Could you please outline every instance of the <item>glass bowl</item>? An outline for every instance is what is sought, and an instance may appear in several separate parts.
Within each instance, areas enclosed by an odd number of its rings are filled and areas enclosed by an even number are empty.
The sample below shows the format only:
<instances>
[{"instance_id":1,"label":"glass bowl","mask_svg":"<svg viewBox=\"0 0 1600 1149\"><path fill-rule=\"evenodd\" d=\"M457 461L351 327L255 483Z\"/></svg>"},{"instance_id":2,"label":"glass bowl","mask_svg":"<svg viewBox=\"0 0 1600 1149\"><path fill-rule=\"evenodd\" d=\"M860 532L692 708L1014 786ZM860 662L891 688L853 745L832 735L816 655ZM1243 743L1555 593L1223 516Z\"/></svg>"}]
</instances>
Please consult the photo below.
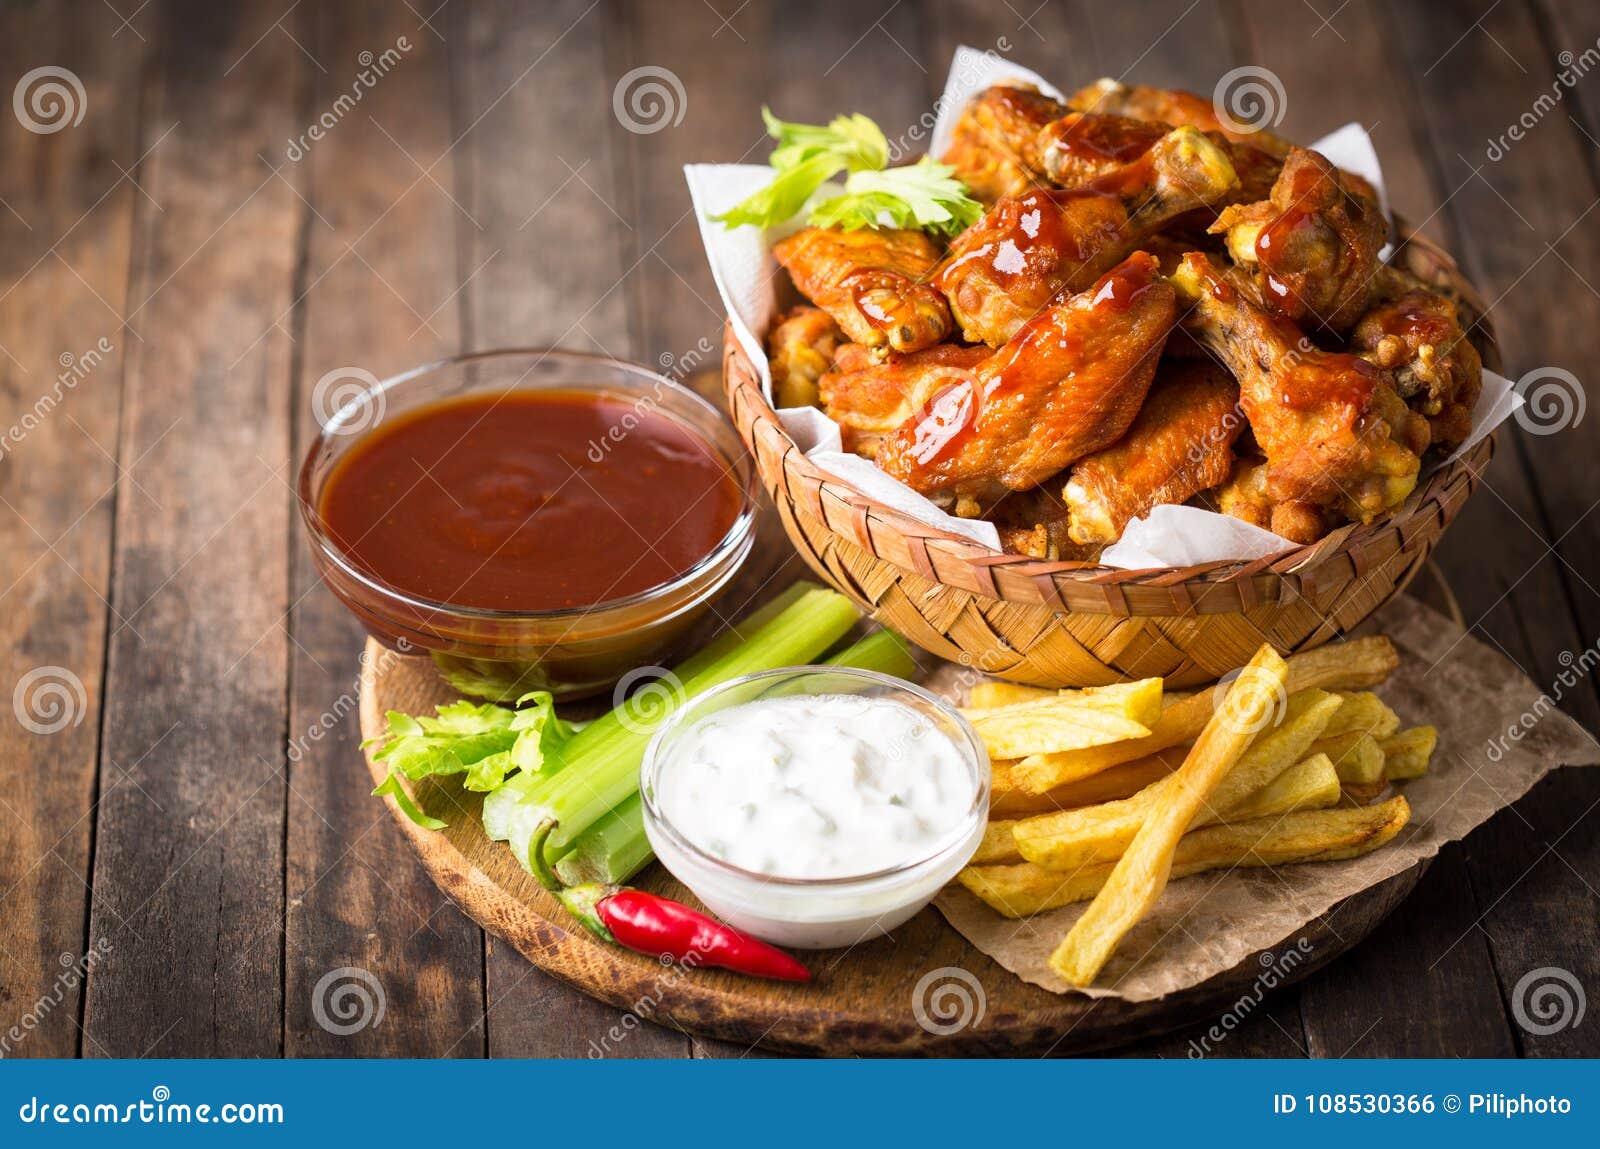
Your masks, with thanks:
<instances>
[{"instance_id":1,"label":"glass bowl","mask_svg":"<svg viewBox=\"0 0 1600 1149\"><path fill-rule=\"evenodd\" d=\"M606 690L632 668L658 663L671 654L737 572L753 546L756 490L753 464L731 424L713 406L687 388L643 368L600 356L560 350L510 349L462 355L428 364L364 388L329 417L309 450L299 475L297 498L316 567L324 583L380 643L402 652L429 651L449 682L464 693L507 703L531 690L548 690L565 699ZM634 594L582 608L523 610L490 609L430 600L402 591L350 560L324 528L317 507L340 460L376 428L417 407L467 395L533 390L593 391L674 420L724 460L739 489L742 504L729 531L703 558L678 576Z\"/></svg>"},{"instance_id":2,"label":"glass bowl","mask_svg":"<svg viewBox=\"0 0 1600 1149\"><path fill-rule=\"evenodd\" d=\"M971 858L984 834L988 816L991 774L988 754L973 728L951 704L918 686L876 672L842 667L810 666L772 670L738 678L699 695L675 710L658 728L646 750L641 769L645 830L657 858L713 912L736 927L781 945L804 949L843 948L887 933L925 907ZM887 869L846 877L812 878L777 877L741 868L700 848L670 823L657 796L661 783L674 767L675 755L689 731L707 717L725 709L766 698L841 694L893 700L924 715L954 744L969 769L972 785L971 802L958 826L935 845Z\"/></svg>"}]
</instances>

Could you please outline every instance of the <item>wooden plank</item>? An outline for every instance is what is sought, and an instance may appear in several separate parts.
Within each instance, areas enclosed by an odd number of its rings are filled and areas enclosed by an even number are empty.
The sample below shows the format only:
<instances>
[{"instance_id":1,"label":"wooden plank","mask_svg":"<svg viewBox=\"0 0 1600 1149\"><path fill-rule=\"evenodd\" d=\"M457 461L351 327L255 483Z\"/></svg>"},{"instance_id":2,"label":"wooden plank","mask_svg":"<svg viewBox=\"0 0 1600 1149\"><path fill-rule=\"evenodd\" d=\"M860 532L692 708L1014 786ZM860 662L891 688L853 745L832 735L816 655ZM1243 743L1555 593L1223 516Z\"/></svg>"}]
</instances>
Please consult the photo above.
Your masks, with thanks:
<instances>
[{"instance_id":1,"label":"wooden plank","mask_svg":"<svg viewBox=\"0 0 1600 1149\"><path fill-rule=\"evenodd\" d=\"M1488 1055L1511 1050L1504 1016L1496 1007L1494 971L1481 937L1469 936L1479 909L1468 888L1459 849L1451 849L1438 859L1412 899L1370 940L1307 984L1300 995L1308 1048L1315 1056L1402 1056L1421 1052ZM1240 40L1254 65L1269 69L1282 85L1284 119L1278 130L1295 140L1311 140L1353 119L1362 123L1373 137L1396 208L1448 244L1445 217L1435 209L1447 193L1437 189L1426 152L1418 148L1415 111L1385 49L1385 30L1373 8L1358 0L1327 20L1311 9L1244 0ZM1457 542L1486 527L1469 525L1474 517L1501 532L1514 528L1515 519L1498 500L1480 493L1452 532ZM1471 570L1451 563L1453 587L1468 588L1481 582L1482 556L1474 552ZM1434 964L1448 950L1449 960Z\"/></svg>"},{"instance_id":2,"label":"wooden plank","mask_svg":"<svg viewBox=\"0 0 1600 1149\"><path fill-rule=\"evenodd\" d=\"M6 1056L72 1056L78 1049L85 936L103 663L109 612L112 520L125 349L138 336L122 327L138 191L124 175L138 161L138 103L119 96L134 87L146 52L137 41L74 33L75 26L101 26L104 9L86 0L65 5L9 7L0 12L0 72L15 84L41 64L65 68L82 88L50 112L48 96L38 107L40 131L29 130L8 108L0 123L0 389L7 412L0 454L0 683L15 698L16 717L0 722L0 810L7 821L0 842L0 1044ZM106 783L136 794L145 766L129 760ZM19 92L43 95L51 77L38 77Z\"/></svg>"},{"instance_id":3,"label":"wooden plank","mask_svg":"<svg viewBox=\"0 0 1600 1149\"><path fill-rule=\"evenodd\" d=\"M1095 53L1093 39L1083 11L1068 3L1058 2L1012 8L979 0L959 0L930 6L925 33L933 97L939 96L956 48L962 45L990 53L1034 70L1067 93L1098 78L1104 70Z\"/></svg>"},{"instance_id":4,"label":"wooden plank","mask_svg":"<svg viewBox=\"0 0 1600 1149\"><path fill-rule=\"evenodd\" d=\"M1540 12L1525 4L1480 14L1464 5L1451 5L1439 20L1450 36L1429 46L1415 21L1397 14L1409 57L1418 67L1420 101L1440 168L1462 188L1449 207L1468 243L1469 264L1492 300L1513 376L1540 366L1565 367L1581 380L1592 358L1592 334L1600 317L1600 244L1591 213L1597 201L1594 116L1600 105L1581 79L1575 87L1555 82L1562 52L1580 53L1600 36L1600 16L1591 5L1549 4ZM1598 976L1594 926L1600 906L1600 845L1586 829L1600 800L1600 778L1592 771L1563 771L1468 841L1468 871L1483 912L1478 928L1487 937L1521 1051L1532 1056L1594 1056L1600 1043L1593 1029L1546 1023L1539 1015L1538 986L1557 985L1548 970L1590 986ZM1600 524L1595 517L1591 437L1581 423L1547 434L1515 433L1512 456L1532 495L1527 532L1539 540L1536 571L1517 582L1525 566L1504 571L1516 634L1529 648L1528 667L1556 700L1593 730L1600 724L1594 677L1585 671L1600 621ZM1508 138L1513 123L1524 129L1520 141ZM1542 102L1554 89L1562 98L1553 105Z\"/></svg>"},{"instance_id":5,"label":"wooden plank","mask_svg":"<svg viewBox=\"0 0 1600 1149\"><path fill-rule=\"evenodd\" d=\"M439 891L370 791L361 763L355 701L365 632L316 578L303 537L294 538L287 861L285 1053L292 1056L482 1056L482 932ZM360 106L303 151L280 143L272 159L309 200L298 377L294 459L303 458L342 369L354 367L380 378L459 350L453 175L448 48L417 14L388 0L305 10L298 33L329 72L313 70L312 117L316 119L359 85ZM330 996L367 975L383 988L386 1008L379 1024L358 1025L329 1014Z\"/></svg>"},{"instance_id":6,"label":"wooden plank","mask_svg":"<svg viewBox=\"0 0 1600 1149\"><path fill-rule=\"evenodd\" d=\"M607 72L602 38L603 10L590 0L563 0L534 7L512 3L463 4L451 9L447 36L457 83L456 159L459 165L461 300L468 347L559 346L628 358L631 349L626 310L624 247L630 223L615 181L610 100L599 98ZM488 1050L492 1056L590 1056L592 1046L611 1056L686 1056L686 1038L654 1027L625 1028L626 1041L606 1041L613 1027L627 1025L624 1013L585 997L543 974L498 939L489 938L485 953Z\"/></svg>"},{"instance_id":7,"label":"wooden plank","mask_svg":"<svg viewBox=\"0 0 1600 1149\"><path fill-rule=\"evenodd\" d=\"M121 457L141 464L123 481L117 506L113 605L121 621L110 636L90 939L114 944L88 980L85 1051L115 1055L271 1055L281 1051L281 939L285 781L282 767L286 664L282 622L287 605L289 341L276 322L289 308L300 201L261 159L297 130L294 94L306 57L274 27L279 7L176 2L165 7L147 36L166 47L142 97L148 109L143 147L168 134L147 162L146 189L156 204L135 272L130 323L155 335L130 352ZM112 785L133 762L141 762L137 787Z\"/></svg>"}]
</instances>

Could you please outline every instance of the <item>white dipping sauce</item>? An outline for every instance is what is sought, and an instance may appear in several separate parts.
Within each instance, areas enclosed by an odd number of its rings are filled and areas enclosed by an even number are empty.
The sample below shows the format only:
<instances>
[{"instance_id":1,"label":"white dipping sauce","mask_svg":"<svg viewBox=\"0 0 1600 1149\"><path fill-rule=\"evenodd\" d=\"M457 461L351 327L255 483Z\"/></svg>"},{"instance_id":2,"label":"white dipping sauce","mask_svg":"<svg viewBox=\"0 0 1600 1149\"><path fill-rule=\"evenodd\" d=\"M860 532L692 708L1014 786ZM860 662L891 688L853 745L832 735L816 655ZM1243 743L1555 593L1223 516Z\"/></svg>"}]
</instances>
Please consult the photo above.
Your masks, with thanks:
<instances>
[{"instance_id":1,"label":"white dipping sauce","mask_svg":"<svg viewBox=\"0 0 1600 1149\"><path fill-rule=\"evenodd\" d=\"M771 876L809 879L854 877L920 860L959 830L969 817L974 798L973 776L959 749L931 719L899 701L865 696L827 694L762 700L719 711L690 728L658 780L657 800L667 821L695 846L739 868Z\"/></svg>"}]
</instances>

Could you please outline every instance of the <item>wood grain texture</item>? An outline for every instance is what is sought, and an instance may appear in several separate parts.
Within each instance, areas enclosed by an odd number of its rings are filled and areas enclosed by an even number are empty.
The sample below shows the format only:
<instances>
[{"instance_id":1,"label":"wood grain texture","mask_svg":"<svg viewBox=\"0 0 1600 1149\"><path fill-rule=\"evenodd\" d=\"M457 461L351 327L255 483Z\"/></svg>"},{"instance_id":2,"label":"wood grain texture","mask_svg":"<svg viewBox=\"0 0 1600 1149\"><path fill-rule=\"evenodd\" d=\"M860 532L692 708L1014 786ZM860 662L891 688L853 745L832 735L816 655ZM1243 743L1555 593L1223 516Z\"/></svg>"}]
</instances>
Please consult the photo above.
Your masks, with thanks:
<instances>
[{"instance_id":1,"label":"wood grain texture","mask_svg":"<svg viewBox=\"0 0 1600 1149\"><path fill-rule=\"evenodd\" d=\"M160 60L145 91L145 146L164 139L146 162L145 190L162 209L149 212L128 318L146 337L130 351L120 456L142 462L117 505L114 614L107 672L91 936L113 945L88 981L85 1052L130 1057L181 1051L190 1055L269 1055L281 1052L281 974L286 646L282 626L287 605L289 342L275 323L290 306L299 200L262 159L294 130L294 82L305 59L286 37L259 38L265 4L172 3L160 14ZM141 786L115 786L120 771L137 761Z\"/></svg>"},{"instance_id":2,"label":"wood grain texture","mask_svg":"<svg viewBox=\"0 0 1600 1149\"><path fill-rule=\"evenodd\" d=\"M359 769L356 674L366 634L317 579L299 523L293 538L285 944L285 1053L292 1056L483 1056L481 931L440 895L404 840L375 809L366 772ZM366 73L380 77L364 89L359 109L296 160L281 145L273 157L300 192L305 262L297 297L296 461L303 457L330 405L325 379L353 366L380 378L459 350L455 237L449 60L447 44L402 5L372 0L307 10L297 34L329 72L310 69L309 118L328 109ZM317 1022L346 966L366 970L384 988L383 1022L345 1035Z\"/></svg>"},{"instance_id":3,"label":"wood grain texture","mask_svg":"<svg viewBox=\"0 0 1600 1149\"><path fill-rule=\"evenodd\" d=\"M446 831L427 831L409 821L387 798L385 804L440 886L468 914L543 970L624 1011L617 1027L574 1031L566 1040L566 1056L633 1056L633 1046L665 1031L640 1025L640 1019L733 1044L722 1055L759 1044L783 1052L829 1055L1063 1055L1112 1046L1241 1008L1240 1000L1258 996L1261 964L1249 959L1191 991L1156 1001L1134 1003L1054 994L1020 980L974 949L932 909L924 910L890 936L844 950L805 955L815 980L805 986L766 982L708 969L686 973L593 939L521 868L503 844L485 839L477 815L482 800L451 781L433 779L414 790L423 809L450 822ZM1285 984L1305 977L1357 942L1404 899L1427 868L1421 865L1346 901L1285 941L1307 944L1309 956L1302 964L1287 963ZM455 696L422 658L385 659L371 642L362 678L361 721L365 738L381 736L386 710L424 713ZM931 1034L918 1018L916 1005L929 1006L925 978L936 983L953 968L979 981L984 1012L976 1023L951 1034ZM632 880L636 886L698 906L692 895L657 864ZM386 776L387 767L368 761L375 782Z\"/></svg>"},{"instance_id":4,"label":"wood grain texture","mask_svg":"<svg viewBox=\"0 0 1600 1149\"><path fill-rule=\"evenodd\" d=\"M1499 990L1487 949L1472 927L1479 910L1466 883L1459 846L1444 850L1400 922L1386 924L1381 936L1399 938L1428 960L1392 964L1373 980L1378 942L1361 946L1300 992L1308 1052L1315 1056L1414 1056L1418 1049L1446 1049L1464 1056L1491 1055L1509 1047L1507 1020L1498 1006ZM1241 9L1243 40L1251 63L1271 69L1284 88L1282 132L1295 139L1312 139L1353 120L1367 128L1379 152L1393 204L1407 206L1419 228L1449 243L1455 239L1439 209L1447 193L1438 189L1417 135L1423 129L1376 11L1357 0L1327 22L1314 11L1246 0ZM1502 532L1515 524L1493 495L1479 492L1438 548L1448 553L1454 532L1474 538L1487 517ZM1498 484L1508 468L1493 465L1486 484ZM1463 570L1451 583L1468 587L1479 580ZM1337 86L1338 100L1316 98ZM1435 963L1449 949L1449 960Z\"/></svg>"},{"instance_id":5,"label":"wood grain texture","mask_svg":"<svg viewBox=\"0 0 1600 1149\"><path fill-rule=\"evenodd\" d=\"M110 615L112 519L118 484L118 433L125 350L138 336L122 327L138 191L122 174L138 161L138 106L116 96L135 87L144 55L140 47L72 34L74 24L98 19L88 2L56 6L6 7L0 14L0 74L17 78L43 63L68 68L83 84L84 96L59 109L66 125L81 111L80 125L51 133L30 132L13 114L0 117L0 403L5 438L0 441L0 689L15 700L19 719L0 722L0 918L0 1033L29 1013L38 1025L16 1039L0 1036L8 1054L71 1057L80 1046L81 979L69 968L84 954L104 650ZM145 765L128 761L105 784L136 794Z\"/></svg>"},{"instance_id":6,"label":"wood grain texture","mask_svg":"<svg viewBox=\"0 0 1600 1149\"><path fill-rule=\"evenodd\" d=\"M595 97L608 89L601 10L590 0L565 0L549 4L487 3L453 8L448 35L458 84L455 155L460 165L461 304L468 347L559 346L628 358L632 350L626 310L624 245L628 228L614 166L611 101ZM496 939L489 938L484 957L489 1052L493 1056L587 1056L591 1039L623 1021L616 1010L569 992ZM679 1034L649 1027L625 1042L625 1056L686 1056L687 1040Z\"/></svg>"}]
</instances>

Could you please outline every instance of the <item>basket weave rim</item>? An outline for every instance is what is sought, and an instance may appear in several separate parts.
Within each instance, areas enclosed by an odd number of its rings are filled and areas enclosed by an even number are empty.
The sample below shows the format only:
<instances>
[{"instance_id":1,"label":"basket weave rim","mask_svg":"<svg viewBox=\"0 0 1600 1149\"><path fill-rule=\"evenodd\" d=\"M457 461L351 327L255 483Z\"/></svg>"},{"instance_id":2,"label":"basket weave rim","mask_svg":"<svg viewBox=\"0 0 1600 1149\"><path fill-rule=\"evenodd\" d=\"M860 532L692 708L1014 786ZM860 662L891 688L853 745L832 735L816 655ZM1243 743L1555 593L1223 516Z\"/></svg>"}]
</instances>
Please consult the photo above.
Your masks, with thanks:
<instances>
[{"instance_id":1,"label":"basket weave rim","mask_svg":"<svg viewBox=\"0 0 1600 1149\"><path fill-rule=\"evenodd\" d=\"M1068 581L1083 584L1138 584L1167 587L1193 582L1211 584L1247 581L1262 575L1293 576L1297 582L1326 563L1348 554L1358 570L1366 567L1365 555L1405 550L1419 530L1406 531L1407 522L1457 482L1476 479L1492 457L1500 428L1491 430L1465 454L1434 469L1397 510L1369 524L1345 524L1318 540L1253 560L1223 560L1186 566L1127 569L1076 561L1044 560L998 551L932 525L877 500L816 466L787 434L762 389L759 375L738 339L729 320L724 331L724 382L731 401L735 394L748 401L747 408L732 404L739 431L754 453L757 425L764 422L783 445L781 467L817 487L818 499L824 494L845 504L859 523L874 522L975 567L1003 568L1022 578ZM1461 272L1455 259L1435 242L1410 227L1402 217L1394 215L1397 248L1390 265L1406 262L1408 271L1454 296L1461 309L1463 324L1481 354L1485 368L1498 372L1503 363L1482 296ZM1440 530L1430 517L1421 534L1433 538Z\"/></svg>"}]
</instances>

